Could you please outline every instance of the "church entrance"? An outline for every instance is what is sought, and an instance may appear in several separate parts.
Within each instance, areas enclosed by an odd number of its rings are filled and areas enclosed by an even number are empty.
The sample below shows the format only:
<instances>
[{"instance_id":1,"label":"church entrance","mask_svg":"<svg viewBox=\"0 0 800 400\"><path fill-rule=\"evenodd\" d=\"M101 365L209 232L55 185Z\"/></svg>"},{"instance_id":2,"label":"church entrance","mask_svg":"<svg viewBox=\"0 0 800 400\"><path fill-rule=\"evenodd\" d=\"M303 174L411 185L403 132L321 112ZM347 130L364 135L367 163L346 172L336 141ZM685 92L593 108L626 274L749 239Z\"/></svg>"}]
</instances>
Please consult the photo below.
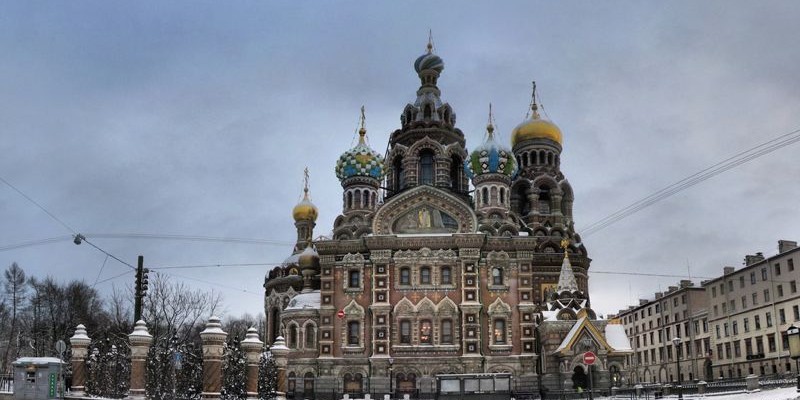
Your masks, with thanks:
<instances>
[{"instance_id":1,"label":"church entrance","mask_svg":"<svg viewBox=\"0 0 800 400\"><path fill-rule=\"evenodd\" d=\"M573 389L581 388L584 389L588 388L588 377L581 366L576 366L573 371L572 379L573 385Z\"/></svg>"},{"instance_id":2,"label":"church entrance","mask_svg":"<svg viewBox=\"0 0 800 400\"><path fill-rule=\"evenodd\" d=\"M408 394L413 397L416 391L416 377L414 373L411 373L407 375L401 373L396 376L396 390L402 398L402 394Z\"/></svg>"},{"instance_id":3,"label":"church entrance","mask_svg":"<svg viewBox=\"0 0 800 400\"><path fill-rule=\"evenodd\" d=\"M362 374L358 373L354 374L347 373L344 377L344 393L363 393L363 379Z\"/></svg>"}]
</instances>

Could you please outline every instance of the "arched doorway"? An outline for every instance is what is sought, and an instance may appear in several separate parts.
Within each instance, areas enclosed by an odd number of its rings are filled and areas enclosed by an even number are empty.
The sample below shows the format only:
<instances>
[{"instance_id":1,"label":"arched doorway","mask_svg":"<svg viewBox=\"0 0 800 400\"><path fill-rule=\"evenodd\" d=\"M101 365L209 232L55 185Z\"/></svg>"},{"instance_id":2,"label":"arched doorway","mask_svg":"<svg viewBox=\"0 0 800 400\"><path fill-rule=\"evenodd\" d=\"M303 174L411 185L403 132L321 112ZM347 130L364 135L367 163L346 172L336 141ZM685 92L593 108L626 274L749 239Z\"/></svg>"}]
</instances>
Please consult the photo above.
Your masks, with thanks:
<instances>
[{"instance_id":1,"label":"arched doorway","mask_svg":"<svg viewBox=\"0 0 800 400\"><path fill-rule=\"evenodd\" d=\"M310 399L314 397L314 384L315 380L312 372L308 372L304 375L303 382L303 396Z\"/></svg>"},{"instance_id":2,"label":"arched doorway","mask_svg":"<svg viewBox=\"0 0 800 400\"><path fill-rule=\"evenodd\" d=\"M363 393L363 377L361 373L352 374L348 373L344 375L343 381L344 391L346 393Z\"/></svg>"},{"instance_id":3,"label":"arched doorway","mask_svg":"<svg viewBox=\"0 0 800 400\"><path fill-rule=\"evenodd\" d=\"M706 359L705 364L704 362L705 380L708 381L713 381L714 379L713 372L713 368L712 370L713 365L712 361L710 359Z\"/></svg>"},{"instance_id":4,"label":"arched doorway","mask_svg":"<svg viewBox=\"0 0 800 400\"><path fill-rule=\"evenodd\" d=\"M621 375L619 366L615 365L611 365L609 368L610 377L611 383L612 386L617 387L615 386L620 386L621 382Z\"/></svg>"},{"instance_id":5,"label":"arched doorway","mask_svg":"<svg viewBox=\"0 0 800 400\"><path fill-rule=\"evenodd\" d=\"M416 389L416 375L413 373L405 374L401 373L396 376L396 390L401 398L403 394L407 394L411 395L415 393Z\"/></svg>"},{"instance_id":6,"label":"arched doorway","mask_svg":"<svg viewBox=\"0 0 800 400\"><path fill-rule=\"evenodd\" d=\"M581 388L585 390L588 386L588 377L584 370L581 366L576 366L573 370L572 378L573 385L573 389Z\"/></svg>"}]
</instances>

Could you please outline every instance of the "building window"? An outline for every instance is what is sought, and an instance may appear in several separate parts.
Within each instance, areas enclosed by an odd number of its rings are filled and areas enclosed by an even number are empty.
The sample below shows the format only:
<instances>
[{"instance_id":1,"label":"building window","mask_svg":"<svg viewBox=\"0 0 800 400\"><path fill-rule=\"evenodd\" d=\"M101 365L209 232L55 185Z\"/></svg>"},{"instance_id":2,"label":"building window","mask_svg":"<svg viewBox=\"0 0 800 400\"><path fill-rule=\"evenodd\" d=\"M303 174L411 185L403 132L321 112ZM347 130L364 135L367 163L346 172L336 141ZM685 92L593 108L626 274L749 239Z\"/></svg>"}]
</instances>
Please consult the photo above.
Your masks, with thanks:
<instances>
[{"instance_id":1,"label":"building window","mask_svg":"<svg viewBox=\"0 0 800 400\"><path fill-rule=\"evenodd\" d=\"M793 281L790 281L790 293L794 294L795 293L797 292L797 285L795 280L791 280Z\"/></svg>"},{"instance_id":2,"label":"building window","mask_svg":"<svg viewBox=\"0 0 800 400\"><path fill-rule=\"evenodd\" d=\"M501 268L497 267L496 267L492 269L492 285L498 286L503 285L503 272Z\"/></svg>"},{"instance_id":3,"label":"building window","mask_svg":"<svg viewBox=\"0 0 800 400\"><path fill-rule=\"evenodd\" d=\"M305 329L305 347L311 349L315 348L316 340L315 336L314 327L313 325L307 325Z\"/></svg>"},{"instance_id":4,"label":"building window","mask_svg":"<svg viewBox=\"0 0 800 400\"><path fill-rule=\"evenodd\" d=\"M762 268L761 271L762 281L766 281L767 279L767 270L766 268Z\"/></svg>"},{"instance_id":5,"label":"building window","mask_svg":"<svg viewBox=\"0 0 800 400\"><path fill-rule=\"evenodd\" d=\"M430 320L421 320L420 323L420 344L432 344L432 324Z\"/></svg>"},{"instance_id":6,"label":"building window","mask_svg":"<svg viewBox=\"0 0 800 400\"><path fill-rule=\"evenodd\" d=\"M793 308L794 319L795 321L800 320L800 308L798 305L794 305Z\"/></svg>"},{"instance_id":7,"label":"building window","mask_svg":"<svg viewBox=\"0 0 800 400\"><path fill-rule=\"evenodd\" d=\"M777 276L781 275L781 268L779 263L774 265L775 273L776 277Z\"/></svg>"},{"instance_id":8,"label":"building window","mask_svg":"<svg viewBox=\"0 0 800 400\"><path fill-rule=\"evenodd\" d=\"M771 312L766 312L766 324L768 328L773 326L772 321Z\"/></svg>"},{"instance_id":9,"label":"building window","mask_svg":"<svg viewBox=\"0 0 800 400\"><path fill-rule=\"evenodd\" d=\"M424 151L420 153L420 183L429 185L433 184L434 180L434 154L430 151Z\"/></svg>"},{"instance_id":10,"label":"building window","mask_svg":"<svg viewBox=\"0 0 800 400\"><path fill-rule=\"evenodd\" d=\"M754 323L756 331L761 329L760 317L761 316L757 315L755 316L754 317Z\"/></svg>"},{"instance_id":11,"label":"building window","mask_svg":"<svg viewBox=\"0 0 800 400\"><path fill-rule=\"evenodd\" d=\"M441 323L441 333L440 344L453 344L452 325L452 320L443 320Z\"/></svg>"},{"instance_id":12,"label":"building window","mask_svg":"<svg viewBox=\"0 0 800 400\"><path fill-rule=\"evenodd\" d=\"M431 282L431 271L430 267L421 267L420 272L420 283L423 284L430 284Z\"/></svg>"},{"instance_id":13,"label":"building window","mask_svg":"<svg viewBox=\"0 0 800 400\"><path fill-rule=\"evenodd\" d=\"M451 269L450 267L442 267L440 271L441 280L441 284L445 285L449 285L452 284Z\"/></svg>"},{"instance_id":14,"label":"building window","mask_svg":"<svg viewBox=\"0 0 800 400\"><path fill-rule=\"evenodd\" d=\"M400 321L400 344L411 344L411 322L407 320L402 320L404 321Z\"/></svg>"},{"instance_id":15,"label":"building window","mask_svg":"<svg viewBox=\"0 0 800 400\"><path fill-rule=\"evenodd\" d=\"M494 326L493 335L495 344L506 344L506 338L505 319L494 319Z\"/></svg>"},{"instance_id":16,"label":"building window","mask_svg":"<svg viewBox=\"0 0 800 400\"><path fill-rule=\"evenodd\" d=\"M749 332L749 318L745 317L743 320L743 325L744 331L745 333Z\"/></svg>"},{"instance_id":17,"label":"building window","mask_svg":"<svg viewBox=\"0 0 800 400\"><path fill-rule=\"evenodd\" d=\"M744 288L745 284L745 278L743 275L739 277L740 288Z\"/></svg>"},{"instance_id":18,"label":"building window","mask_svg":"<svg viewBox=\"0 0 800 400\"><path fill-rule=\"evenodd\" d=\"M777 285L777 289L778 297L783 297L783 289L782 285Z\"/></svg>"},{"instance_id":19,"label":"building window","mask_svg":"<svg viewBox=\"0 0 800 400\"><path fill-rule=\"evenodd\" d=\"M752 271L750 274L751 285L756 283L756 278L755 271Z\"/></svg>"},{"instance_id":20,"label":"building window","mask_svg":"<svg viewBox=\"0 0 800 400\"><path fill-rule=\"evenodd\" d=\"M756 306L758 303L758 295L757 293L753 293L752 296L752 302L753 306Z\"/></svg>"},{"instance_id":21,"label":"building window","mask_svg":"<svg viewBox=\"0 0 800 400\"><path fill-rule=\"evenodd\" d=\"M734 336L737 335L738 335L738 326L737 321L733 321L732 324L732 332Z\"/></svg>"},{"instance_id":22,"label":"building window","mask_svg":"<svg viewBox=\"0 0 800 400\"><path fill-rule=\"evenodd\" d=\"M348 275L349 279L348 278L349 288L359 288L360 286L360 271L358 270L350 270Z\"/></svg>"},{"instance_id":23,"label":"building window","mask_svg":"<svg viewBox=\"0 0 800 400\"><path fill-rule=\"evenodd\" d=\"M742 296L741 299L742 306L742 310L746 309L747 305L747 298L746 296Z\"/></svg>"},{"instance_id":24,"label":"building window","mask_svg":"<svg viewBox=\"0 0 800 400\"><path fill-rule=\"evenodd\" d=\"M779 309L779 323L782 325L786 323L786 319L785 312L783 308Z\"/></svg>"},{"instance_id":25,"label":"building window","mask_svg":"<svg viewBox=\"0 0 800 400\"><path fill-rule=\"evenodd\" d=\"M763 291L764 297L765 304L766 303L770 301L770 296L769 289L766 289Z\"/></svg>"},{"instance_id":26,"label":"building window","mask_svg":"<svg viewBox=\"0 0 800 400\"><path fill-rule=\"evenodd\" d=\"M793 271L794 271L794 264L793 259L788 259L787 262L787 267L790 272Z\"/></svg>"},{"instance_id":27,"label":"building window","mask_svg":"<svg viewBox=\"0 0 800 400\"><path fill-rule=\"evenodd\" d=\"M357 321L349 321L347 327L348 325L347 338L347 344L353 346L358 346L360 343L360 323Z\"/></svg>"},{"instance_id":28,"label":"building window","mask_svg":"<svg viewBox=\"0 0 800 400\"><path fill-rule=\"evenodd\" d=\"M395 193L399 192L405 185L405 179L402 162L402 158L397 157L394 162L393 170L394 176L394 189Z\"/></svg>"},{"instance_id":29,"label":"building window","mask_svg":"<svg viewBox=\"0 0 800 400\"><path fill-rule=\"evenodd\" d=\"M298 346L298 335L297 326L293 325L291 325L289 329L289 347L293 349L297 348Z\"/></svg>"},{"instance_id":30,"label":"building window","mask_svg":"<svg viewBox=\"0 0 800 400\"><path fill-rule=\"evenodd\" d=\"M401 268L400 271L400 284L403 285L410 285L410 269L408 268Z\"/></svg>"}]
</instances>

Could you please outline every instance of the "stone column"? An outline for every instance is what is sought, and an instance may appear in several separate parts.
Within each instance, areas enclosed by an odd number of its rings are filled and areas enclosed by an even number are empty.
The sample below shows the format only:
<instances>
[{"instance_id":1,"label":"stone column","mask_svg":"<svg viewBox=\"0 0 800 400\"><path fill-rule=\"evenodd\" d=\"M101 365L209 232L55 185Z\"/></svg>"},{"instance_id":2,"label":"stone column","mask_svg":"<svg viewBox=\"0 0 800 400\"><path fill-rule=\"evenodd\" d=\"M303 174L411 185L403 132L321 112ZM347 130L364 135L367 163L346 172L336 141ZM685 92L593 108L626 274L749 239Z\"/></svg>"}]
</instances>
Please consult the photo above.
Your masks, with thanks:
<instances>
[{"instance_id":1,"label":"stone column","mask_svg":"<svg viewBox=\"0 0 800 400\"><path fill-rule=\"evenodd\" d=\"M254 327L250 327L247 332L246 337L241 343L241 349L245 352L247 365L246 380L246 390L248 399L256 399L258 395L258 387L259 365L260 357L262 353L264 343L259 339L257 331Z\"/></svg>"},{"instance_id":2,"label":"stone column","mask_svg":"<svg viewBox=\"0 0 800 400\"><path fill-rule=\"evenodd\" d=\"M72 373L71 392L77 396L82 396L85 392L86 368L85 361L91 341L83 324L78 324L74 334L70 339L72 353L71 357Z\"/></svg>"},{"instance_id":3,"label":"stone column","mask_svg":"<svg viewBox=\"0 0 800 400\"><path fill-rule=\"evenodd\" d=\"M289 348L285 346L285 341L283 337L279 336L270 348L270 351L275 359L276 364L278 368L277 400L286 400L287 384L287 376L286 369L288 361Z\"/></svg>"},{"instance_id":4,"label":"stone column","mask_svg":"<svg viewBox=\"0 0 800 400\"><path fill-rule=\"evenodd\" d=\"M223 346L228 334L222 330L219 317L213 316L208 319L205 330L200 333L203 351L203 390L201 395L203 399L219 399L220 395L222 380L222 368Z\"/></svg>"},{"instance_id":5,"label":"stone column","mask_svg":"<svg viewBox=\"0 0 800 400\"><path fill-rule=\"evenodd\" d=\"M131 348L131 371L129 396L134 399L145 399L146 361L147 356L153 337L148 332L145 321L139 319L136 323L132 333L128 335L129 341Z\"/></svg>"}]
</instances>

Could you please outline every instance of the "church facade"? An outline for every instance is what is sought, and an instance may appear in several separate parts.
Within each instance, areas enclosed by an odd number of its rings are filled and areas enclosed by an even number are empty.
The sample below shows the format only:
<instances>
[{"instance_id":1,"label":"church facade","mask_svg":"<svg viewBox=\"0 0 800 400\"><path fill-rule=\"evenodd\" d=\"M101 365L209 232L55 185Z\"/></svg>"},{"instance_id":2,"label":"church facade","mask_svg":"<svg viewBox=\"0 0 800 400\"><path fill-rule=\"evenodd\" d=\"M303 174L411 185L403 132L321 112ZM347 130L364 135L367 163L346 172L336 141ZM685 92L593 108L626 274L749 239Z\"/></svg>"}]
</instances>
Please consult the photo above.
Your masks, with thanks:
<instances>
[{"instance_id":1,"label":"church facade","mask_svg":"<svg viewBox=\"0 0 800 400\"><path fill-rule=\"evenodd\" d=\"M578 369L586 370L579 356L589 349L598 353L595 385L613 385L615 373L625 369L624 360L629 351L621 325L598 320L589 303L587 273L591 261L572 220L573 189L559 168L563 134L555 124L539 116L535 90L530 116L512 131L510 147L496 142L490 114L486 141L469 152L462 131L456 127L456 111L442 98L438 83L445 65L430 46L413 64L421 83L413 100L400 111L400 127L391 134L385 158L367 145L363 111L359 143L341 156L334 168L342 186L342 212L335 220L331 238L312 240L318 212L309 197L307 184L303 200L292 210L298 237L293 254L268 274L264 286L268 344L281 335L290 349L288 369L288 393L325 398L337 393L424 393L437 391L437 376L456 374L510 374L512 391L570 388Z\"/></svg>"}]
</instances>

